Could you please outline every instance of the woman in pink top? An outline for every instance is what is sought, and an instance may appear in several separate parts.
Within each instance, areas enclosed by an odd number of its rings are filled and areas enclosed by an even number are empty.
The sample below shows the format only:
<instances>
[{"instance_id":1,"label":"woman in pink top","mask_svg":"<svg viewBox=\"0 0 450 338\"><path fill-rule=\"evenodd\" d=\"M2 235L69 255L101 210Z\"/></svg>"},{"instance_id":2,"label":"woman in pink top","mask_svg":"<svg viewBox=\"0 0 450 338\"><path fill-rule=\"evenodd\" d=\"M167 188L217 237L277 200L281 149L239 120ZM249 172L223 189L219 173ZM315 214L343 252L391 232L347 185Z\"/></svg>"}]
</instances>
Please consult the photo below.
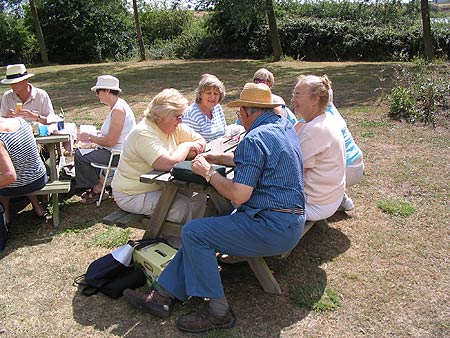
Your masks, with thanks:
<instances>
[{"instance_id":1,"label":"woman in pink top","mask_svg":"<svg viewBox=\"0 0 450 338\"><path fill-rule=\"evenodd\" d=\"M325 113L327 107L329 103L330 82L325 75L321 77L309 75L299 77L293 93L292 102L296 113L302 116L306 123L300 128L296 128L299 139L304 165L304 189L307 200L305 209L307 220L315 220L326 219L335 213L343 200L345 185L345 146L341 132L334 122L333 117Z\"/></svg>"}]
</instances>

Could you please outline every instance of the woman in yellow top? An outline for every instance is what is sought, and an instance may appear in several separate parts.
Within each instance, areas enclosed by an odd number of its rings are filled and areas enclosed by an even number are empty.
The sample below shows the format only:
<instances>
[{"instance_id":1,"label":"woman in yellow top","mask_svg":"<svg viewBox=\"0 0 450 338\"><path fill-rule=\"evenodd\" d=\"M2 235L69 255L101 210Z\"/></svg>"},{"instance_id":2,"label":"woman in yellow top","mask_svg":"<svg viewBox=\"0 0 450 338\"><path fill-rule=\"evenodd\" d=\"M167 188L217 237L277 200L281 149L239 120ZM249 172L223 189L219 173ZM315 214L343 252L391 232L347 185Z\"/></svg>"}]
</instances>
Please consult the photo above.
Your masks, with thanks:
<instances>
[{"instance_id":1,"label":"woman in yellow top","mask_svg":"<svg viewBox=\"0 0 450 338\"><path fill-rule=\"evenodd\" d=\"M177 163L186 159L194 158L198 154L204 151L206 144L205 139L186 125L181 124L183 114L188 106L188 101L181 93L174 89L165 89L154 97L144 112L144 118L128 136L125 142L118 168L114 176L112 184L114 200L121 209L131 213L152 215L161 194L161 187L156 184L141 183L139 180L140 176L154 169L162 171L168 171ZM195 217L203 211L206 205L206 197L202 194L198 194L194 197L177 194L166 220L182 223Z\"/></svg>"}]
</instances>

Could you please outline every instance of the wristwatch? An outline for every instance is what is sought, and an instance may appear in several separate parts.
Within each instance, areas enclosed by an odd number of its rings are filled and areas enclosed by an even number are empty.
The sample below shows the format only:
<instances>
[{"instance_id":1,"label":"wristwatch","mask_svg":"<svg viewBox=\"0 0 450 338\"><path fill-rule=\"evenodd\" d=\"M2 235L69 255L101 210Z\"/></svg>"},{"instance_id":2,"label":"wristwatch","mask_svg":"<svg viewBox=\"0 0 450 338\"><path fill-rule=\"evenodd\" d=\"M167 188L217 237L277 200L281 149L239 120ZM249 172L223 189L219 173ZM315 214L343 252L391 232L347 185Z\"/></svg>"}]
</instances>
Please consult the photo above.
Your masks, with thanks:
<instances>
[{"instance_id":1,"label":"wristwatch","mask_svg":"<svg viewBox=\"0 0 450 338\"><path fill-rule=\"evenodd\" d=\"M217 171L215 171L211 166L208 172L206 178L205 176L205 180L209 183L213 175L217 173Z\"/></svg>"}]
</instances>

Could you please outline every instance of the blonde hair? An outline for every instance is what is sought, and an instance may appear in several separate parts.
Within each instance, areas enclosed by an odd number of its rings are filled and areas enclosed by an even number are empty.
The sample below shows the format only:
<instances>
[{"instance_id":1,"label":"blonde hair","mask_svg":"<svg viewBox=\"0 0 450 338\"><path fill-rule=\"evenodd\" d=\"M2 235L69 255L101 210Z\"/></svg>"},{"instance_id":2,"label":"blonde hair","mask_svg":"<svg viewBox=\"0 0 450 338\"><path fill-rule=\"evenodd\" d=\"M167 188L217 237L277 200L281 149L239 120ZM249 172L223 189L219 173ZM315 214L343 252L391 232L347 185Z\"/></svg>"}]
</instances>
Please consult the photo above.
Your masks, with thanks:
<instances>
[{"instance_id":1,"label":"blonde hair","mask_svg":"<svg viewBox=\"0 0 450 338\"><path fill-rule=\"evenodd\" d=\"M319 97L319 105L322 111L324 111L330 102L331 85L332 83L326 75L319 77L315 75L303 75L298 78L298 85L307 85L308 89L310 95Z\"/></svg>"},{"instance_id":2,"label":"blonde hair","mask_svg":"<svg viewBox=\"0 0 450 338\"><path fill-rule=\"evenodd\" d=\"M216 76L211 74L206 73L201 76L201 78L199 84L195 92L196 96L196 100L195 98L196 103L200 103L201 97L201 96L204 92L210 88L217 89L218 89L219 93L219 103L222 101L225 96L225 89L224 85Z\"/></svg>"},{"instance_id":3,"label":"blonde hair","mask_svg":"<svg viewBox=\"0 0 450 338\"><path fill-rule=\"evenodd\" d=\"M265 68L261 68L256 71L253 76L253 81L256 79L260 79L267 80L270 82L270 86L268 87L272 88L275 83L275 79L273 73L269 71L269 70Z\"/></svg>"},{"instance_id":4,"label":"blonde hair","mask_svg":"<svg viewBox=\"0 0 450 338\"><path fill-rule=\"evenodd\" d=\"M188 101L178 90L171 88L165 89L156 95L148 105L144 112L144 117L149 120L153 122L157 123L165 119L165 118L175 116L177 112L186 110L188 106Z\"/></svg>"}]
</instances>

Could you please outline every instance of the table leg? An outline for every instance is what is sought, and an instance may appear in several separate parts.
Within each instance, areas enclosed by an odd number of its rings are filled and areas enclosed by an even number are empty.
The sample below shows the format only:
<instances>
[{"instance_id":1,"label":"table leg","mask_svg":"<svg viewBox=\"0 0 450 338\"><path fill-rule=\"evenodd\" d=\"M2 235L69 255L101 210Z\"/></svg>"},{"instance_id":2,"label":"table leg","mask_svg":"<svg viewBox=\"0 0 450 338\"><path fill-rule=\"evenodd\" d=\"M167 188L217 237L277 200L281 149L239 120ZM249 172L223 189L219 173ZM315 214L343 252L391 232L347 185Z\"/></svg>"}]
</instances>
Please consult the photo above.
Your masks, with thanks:
<instances>
[{"instance_id":1,"label":"table leg","mask_svg":"<svg viewBox=\"0 0 450 338\"><path fill-rule=\"evenodd\" d=\"M60 222L59 212L58 195L59 194L55 193L53 194L52 195L52 216L54 227L58 227Z\"/></svg>"},{"instance_id":2,"label":"table leg","mask_svg":"<svg viewBox=\"0 0 450 338\"><path fill-rule=\"evenodd\" d=\"M55 155L56 149L56 144L54 143L49 143L48 145L50 165L50 180L53 181L57 180L57 176L56 157L56 153Z\"/></svg>"},{"instance_id":3,"label":"table leg","mask_svg":"<svg viewBox=\"0 0 450 338\"><path fill-rule=\"evenodd\" d=\"M225 198L222 196L216 191L211 189L207 191L208 194L210 198L214 204L219 214L229 214L234 208L230 201Z\"/></svg>"},{"instance_id":4,"label":"table leg","mask_svg":"<svg viewBox=\"0 0 450 338\"><path fill-rule=\"evenodd\" d=\"M154 238L159 236L161 232L163 224L166 221L167 215L171 207L177 192L177 187L173 184L168 184L164 188L156 206L153 214L151 218L148 226L144 234L143 238L146 239Z\"/></svg>"},{"instance_id":5,"label":"table leg","mask_svg":"<svg viewBox=\"0 0 450 338\"><path fill-rule=\"evenodd\" d=\"M276 280L273 275L270 269L265 261L263 257L253 257L248 259L248 263L255 275L258 280L264 291L273 294L282 294L281 288Z\"/></svg>"}]
</instances>

